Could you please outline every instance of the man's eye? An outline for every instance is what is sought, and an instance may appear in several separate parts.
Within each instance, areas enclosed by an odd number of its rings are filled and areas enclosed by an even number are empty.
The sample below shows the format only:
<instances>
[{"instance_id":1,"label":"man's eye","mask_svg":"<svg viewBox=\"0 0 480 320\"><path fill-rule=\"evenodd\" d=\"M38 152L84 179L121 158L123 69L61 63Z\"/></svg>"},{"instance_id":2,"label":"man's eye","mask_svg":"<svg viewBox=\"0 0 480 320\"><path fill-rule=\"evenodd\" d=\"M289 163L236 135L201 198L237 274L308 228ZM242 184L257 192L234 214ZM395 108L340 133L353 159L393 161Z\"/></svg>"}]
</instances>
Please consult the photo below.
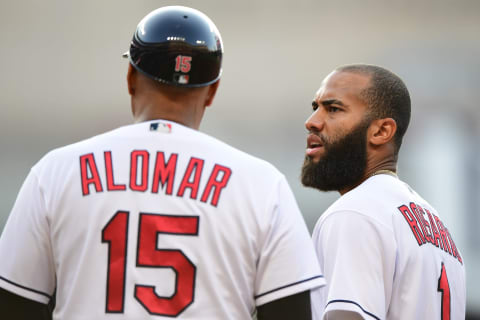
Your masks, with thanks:
<instances>
[{"instance_id":1,"label":"man's eye","mask_svg":"<svg viewBox=\"0 0 480 320\"><path fill-rule=\"evenodd\" d=\"M312 110L315 111L317 110L319 106L316 102L312 102Z\"/></svg>"},{"instance_id":2,"label":"man's eye","mask_svg":"<svg viewBox=\"0 0 480 320\"><path fill-rule=\"evenodd\" d=\"M333 106L329 106L328 108L328 112L335 113L341 110L342 109Z\"/></svg>"}]
</instances>

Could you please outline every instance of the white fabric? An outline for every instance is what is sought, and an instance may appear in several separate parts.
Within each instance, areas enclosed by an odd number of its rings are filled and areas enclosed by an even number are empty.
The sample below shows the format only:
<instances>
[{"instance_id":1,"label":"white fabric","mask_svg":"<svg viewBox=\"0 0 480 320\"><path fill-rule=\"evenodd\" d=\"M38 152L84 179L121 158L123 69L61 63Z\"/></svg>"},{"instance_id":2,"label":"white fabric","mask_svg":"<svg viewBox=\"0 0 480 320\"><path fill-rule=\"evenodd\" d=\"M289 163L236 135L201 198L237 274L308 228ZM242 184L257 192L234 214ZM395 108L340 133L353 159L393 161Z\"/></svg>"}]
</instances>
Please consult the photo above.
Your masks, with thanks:
<instances>
[{"instance_id":1,"label":"white fabric","mask_svg":"<svg viewBox=\"0 0 480 320\"><path fill-rule=\"evenodd\" d=\"M270 164L239 151L207 135L172 122L158 120L126 126L75 144L52 151L34 166L23 185L0 240L0 286L24 297L46 303L56 288L57 301L53 319L172 319L158 315L152 316L135 295L135 285L153 286L157 297L172 297L186 290L176 286L179 279L172 265L179 260L185 266L187 259L194 267L193 301L179 313L179 319L248 319L256 307L283 297L324 285L308 230L285 178ZM124 296L122 308L119 313L107 314L107 270L122 270L122 260L109 261L121 239L127 239ZM182 223L172 226L146 241L152 247L140 243L141 218L146 219L153 215L173 216L198 217L198 231L187 231ZM177 160L172 191L168 191L168 179L154 192L155 163L163 165L176 156ZM137 254L143 249L185 257L166 261L161 267L154 260L152 267L141 266ZM155 253L145 255L148 261L153 261ZM148 164L148 170L142 170L144 161ZM135 159L137 166L131 164L132 153ZM190 173L186 172L188 163L192 164ZM186 187L180 195L182 180ZM199 176L198 189L193 185ZM121 230L126 220L126 233ZM144 185L143 171L148 179ZM158 161L160 155L164 155L164 161ZM109 172L109 158L113 169ZM177 226L182 232L174 231Z\"/></svg>"},{"instance_id":2,"label":"white fabric","mask_svg":"<svg viewBox=\"0 0 480 320\"><path fill-rule=\"evenodd\" d=\"M315 319L326 319L325 313L333 314L337 310L355 311L365 319L464 319L466 302L465 268L459 251L442 250L443 240L432 237L430 242L421 241L431 237L437 225L446 230L435 210L406 184L391 175L382 174L370 178L356 188L340 197L320 218L314 229L313 238L321 268L324 273L327 285L312 292L312 307ZM443 263L450 288L450 318L442 317L442 291L438 291ZM402 212L406 205L409 209L406 214L409 219L417 223L421 245L417 240L412 228ZM445 231L445 237L451 250L454 239ZM435 222L435 215L439 220L431 226L429 214ZM412 208L417 208L418 219Z\"/></svg>"}]
</instances>

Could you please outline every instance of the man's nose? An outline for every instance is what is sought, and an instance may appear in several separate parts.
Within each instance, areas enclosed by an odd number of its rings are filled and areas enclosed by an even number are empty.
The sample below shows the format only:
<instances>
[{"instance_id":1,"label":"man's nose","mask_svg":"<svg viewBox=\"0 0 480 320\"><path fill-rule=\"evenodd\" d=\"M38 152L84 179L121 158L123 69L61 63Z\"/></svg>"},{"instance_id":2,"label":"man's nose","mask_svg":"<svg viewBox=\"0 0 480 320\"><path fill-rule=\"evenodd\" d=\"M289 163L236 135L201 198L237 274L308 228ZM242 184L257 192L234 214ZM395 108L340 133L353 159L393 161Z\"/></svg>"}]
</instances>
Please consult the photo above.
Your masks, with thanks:
<instances>
[{"instance_id":1,"label":"man's nose","mask_svg":"<svg viewBox=\"0 0 480 320\"><path fill-rule=\"evenodd\" d=\"M323 129L324 123L324 117L322 113L320 108L319 108L315 111L314 111L306 121L305 124L306 129L310 132L319 132Z\"/></svg>"}]
</instances>

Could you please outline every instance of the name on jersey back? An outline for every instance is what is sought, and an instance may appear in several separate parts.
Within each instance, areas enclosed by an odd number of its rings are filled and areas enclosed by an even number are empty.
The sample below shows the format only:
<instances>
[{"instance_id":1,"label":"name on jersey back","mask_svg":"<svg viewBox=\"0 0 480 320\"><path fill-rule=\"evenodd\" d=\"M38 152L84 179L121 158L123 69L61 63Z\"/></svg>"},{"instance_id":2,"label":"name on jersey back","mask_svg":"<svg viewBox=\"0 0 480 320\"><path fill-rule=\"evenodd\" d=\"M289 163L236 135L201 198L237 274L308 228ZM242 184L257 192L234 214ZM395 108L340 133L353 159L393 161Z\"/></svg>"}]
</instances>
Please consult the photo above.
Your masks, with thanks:
<instances>
[{"instance_id":1,"label":"name on jersey back","mask_svg":"<svg viewBox=\"0 0 480 320\"><path fill-rule=\"evenodd\" d=\"M412 202L407 205L405 204L398 207L399 212L402 214L409 226L419 246L421 246L428 243L448 253L456 259L463 265L463 261L450 233L443 223L435 214L431 213L429 209L423 207L418 204Z\"/></svg>"},{"instance_id":2,"label":"name on jersey back","mask_svg":"<svg viewBox=\"0 0 480 320\"><path fill-rule=\"evenodd\" d=\"M96 160L93 153L83 154L80 158L80 171L82 191L83 196L89 196L91 192L116 191L130 191L158 193L161 188L166 195L174 195L182 197L188 192L191 199L198 200L214 206L218 205L222 191L227 185L232 173L231 169L223 165L215 164L209 172L204 172L205 160L191 156L185 169L180 169L180 175L178 165L178 154L173 153L166 159L164 152L158 151L152 155L148 150L133 150L130 154L129 164L130 168L129 181L116 181L114 172L115 172L111 151L103 151L103 160ZM208 178L207 182L201 189L200 180L205 173ZM183 177L174 191L174 181L176 176ZM100 166L105 167L105 175L100 175L99 170ZM155 160L151 168L150 160L154 155ZM149 174L153 169L153 174Z\"/></svg>"}]
</instances>

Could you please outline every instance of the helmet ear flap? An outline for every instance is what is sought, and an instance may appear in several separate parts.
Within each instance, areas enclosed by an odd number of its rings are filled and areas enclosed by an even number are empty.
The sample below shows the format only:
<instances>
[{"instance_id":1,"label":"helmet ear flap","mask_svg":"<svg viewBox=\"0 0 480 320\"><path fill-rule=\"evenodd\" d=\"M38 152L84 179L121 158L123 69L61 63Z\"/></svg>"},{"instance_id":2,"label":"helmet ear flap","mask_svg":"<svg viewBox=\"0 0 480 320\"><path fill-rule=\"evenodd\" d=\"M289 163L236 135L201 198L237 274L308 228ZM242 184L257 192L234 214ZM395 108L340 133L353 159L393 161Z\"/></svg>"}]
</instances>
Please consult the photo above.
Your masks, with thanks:
<instances>
[{"instance_id":1,"label":"helmet ear flap","mask_svg":"<svg viewBox=\"0 0 480 320\"><path fill-rule=\"evenodd\" d=\"M206 15L195 9L179 6L169 6L152 11L140 21L132 39L129 52L122 56L129 58L130 62L138 71L155 80L168 84L186 87L196 87L205 86L218 81L221 75L221 67L223 51L223 45L219 31L214 24Z\"/></svg>"}]
</instances>

